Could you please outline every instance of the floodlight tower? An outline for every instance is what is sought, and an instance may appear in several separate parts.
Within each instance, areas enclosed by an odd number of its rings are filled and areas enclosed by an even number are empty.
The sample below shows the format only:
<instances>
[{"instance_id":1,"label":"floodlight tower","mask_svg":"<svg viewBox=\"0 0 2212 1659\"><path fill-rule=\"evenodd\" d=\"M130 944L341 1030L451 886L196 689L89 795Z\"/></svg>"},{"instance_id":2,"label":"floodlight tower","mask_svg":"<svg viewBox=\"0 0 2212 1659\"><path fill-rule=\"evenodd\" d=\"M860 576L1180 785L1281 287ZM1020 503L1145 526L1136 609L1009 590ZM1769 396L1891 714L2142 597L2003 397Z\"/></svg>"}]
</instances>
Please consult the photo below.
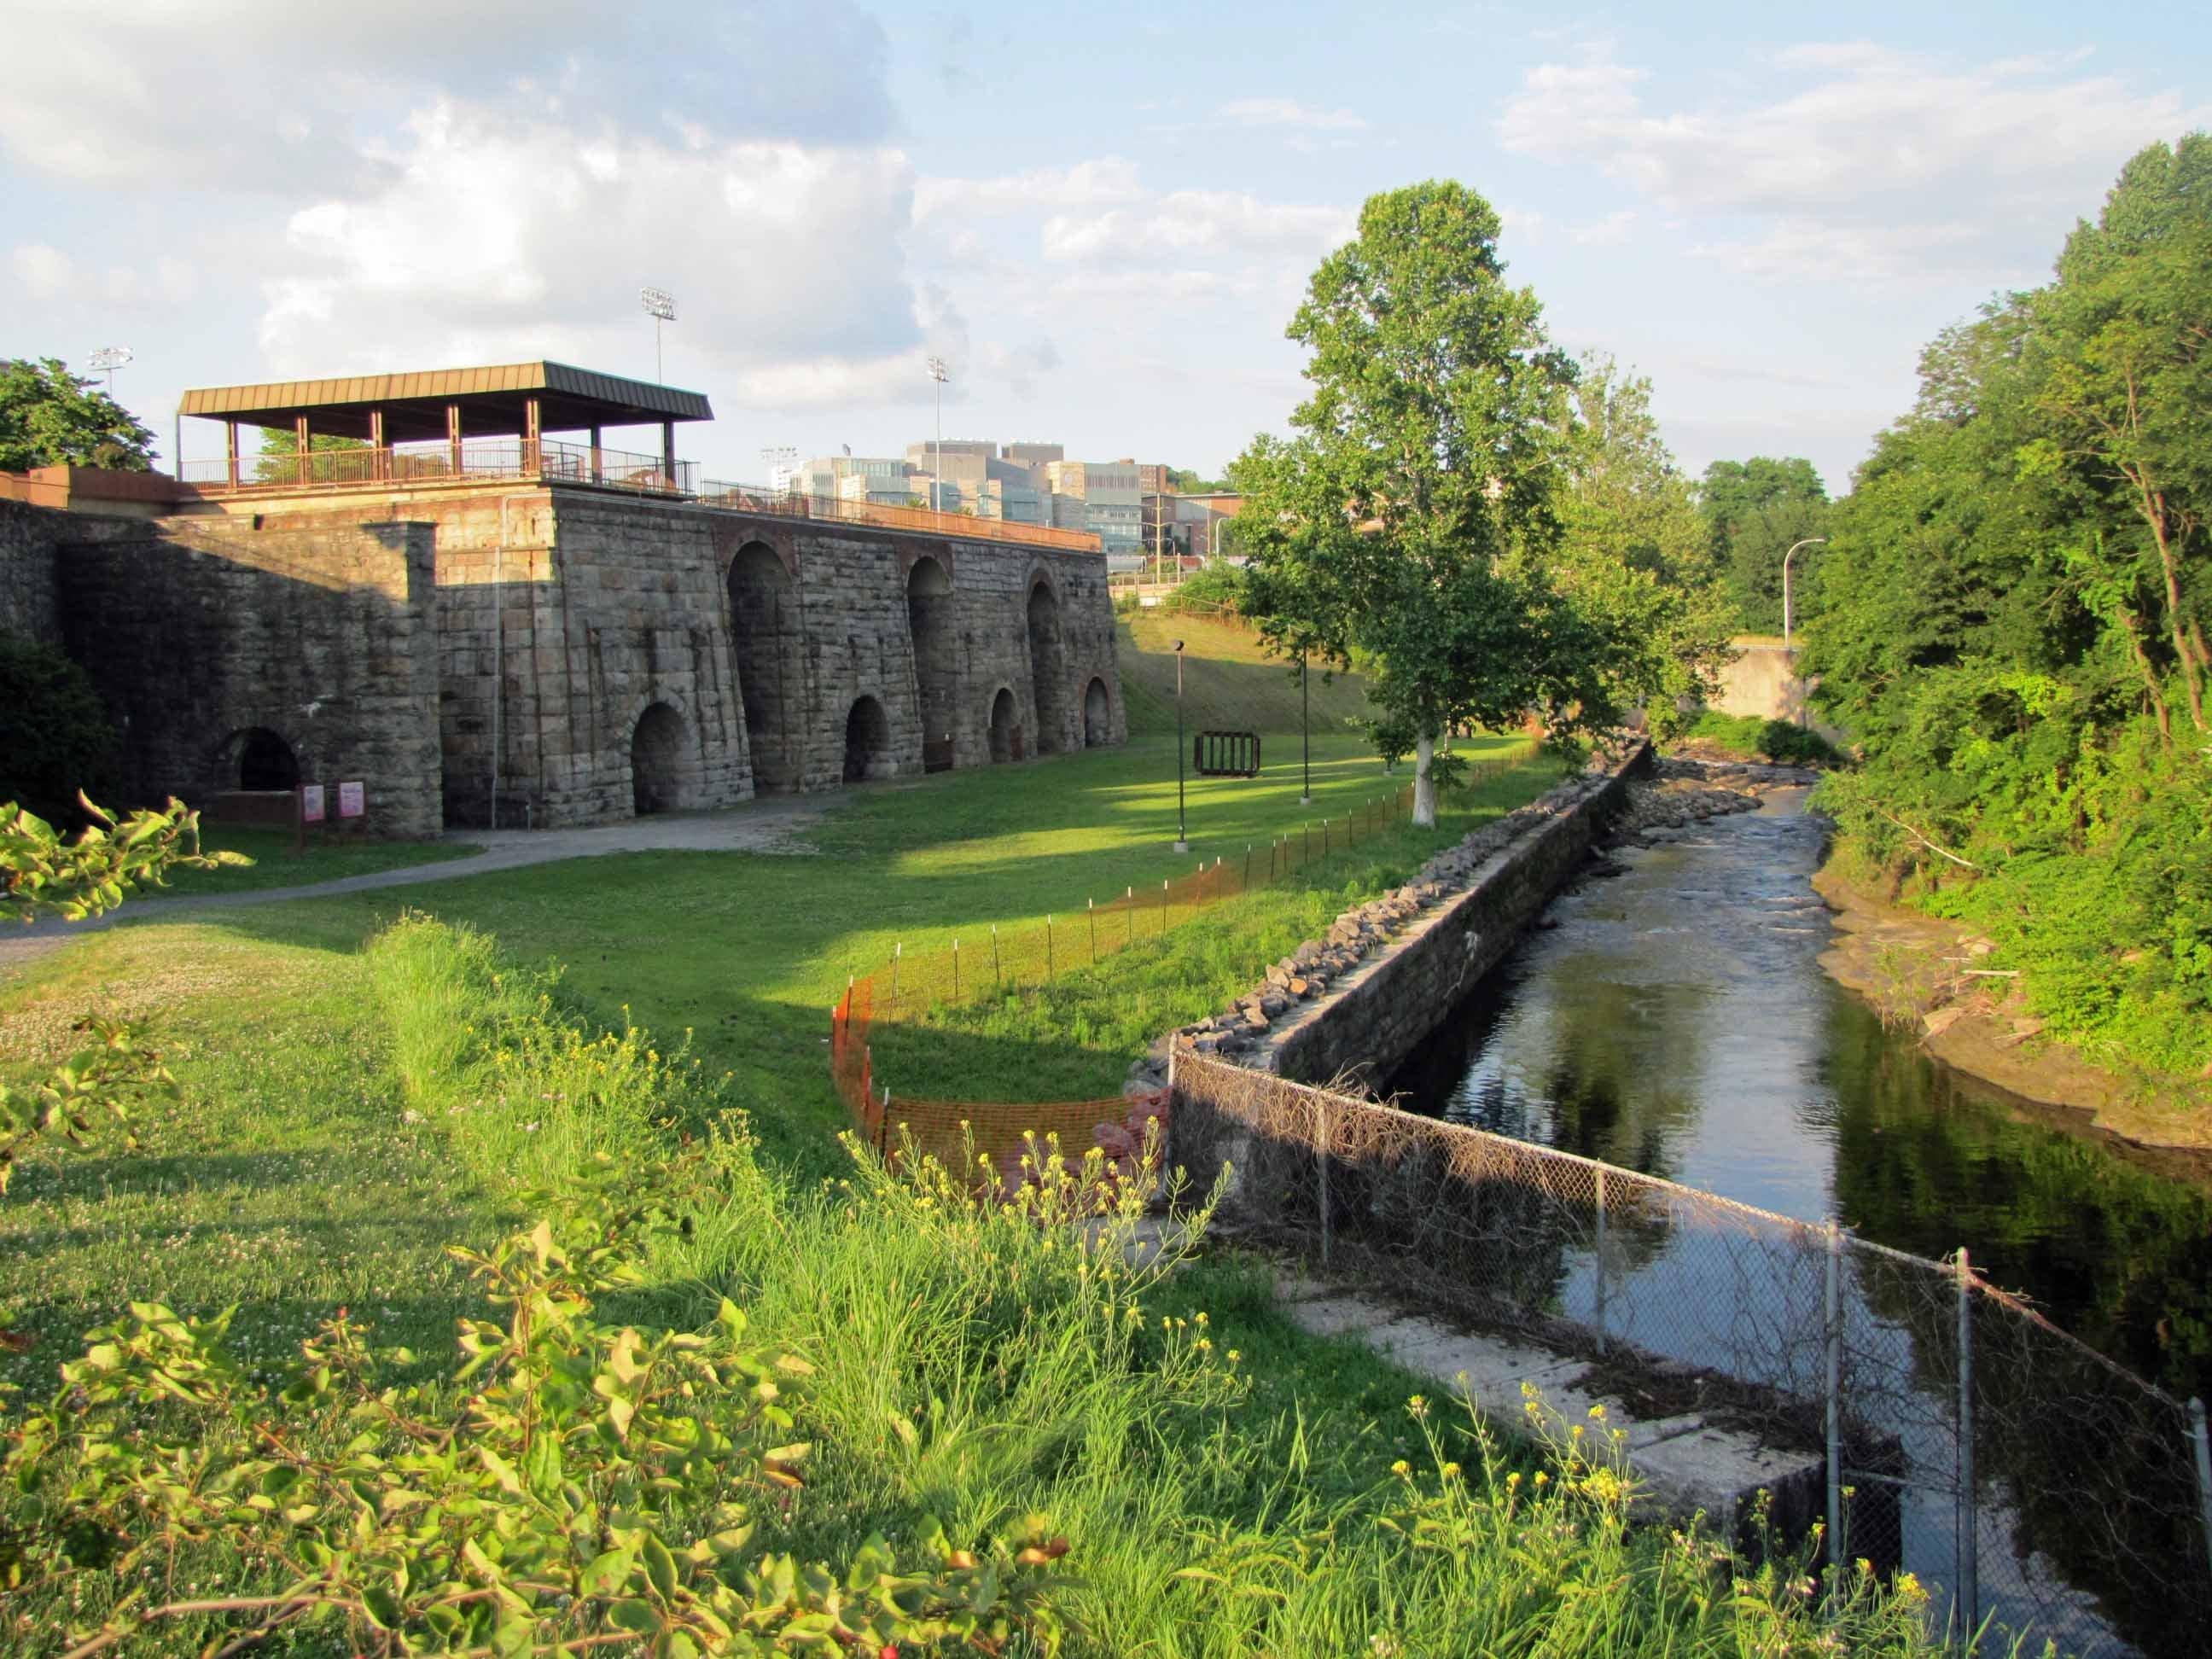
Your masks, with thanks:
<instances>
[{"instance_id":1,"label":"floodlight tower","mask_svg":"<svg viewBox=\"0 0 2212 1659\"><path fill-rule=\"evenodd\" d=\"M933 463L932 508L937 511L943 511L941 491L942 431L941 406L942 387L949 380L947 367L942 357L933 355L927 358L927 371L933 382L935 402L935 459Z\"/></svg>"},{"instance_id":2,"label":"floodlight tower","mask_svg":"<svg viewBox=\"0 0 2212 1659\"><path fill-rule=\"evenodd\" d=\"M640 301L642 309L655 319L656 362L656 382L665 383L662 364L662 324L677 320L676 302L672 294L659 287L645 286L640 289Z\"/></svg>"},{"instance_id":3,"label":"floodlight tower","mask_svg":"<svg viewBox=\"0 0 2212 1659\"><path fill-rule=\"evenodd\" d=\"M112 398L114 388L114 370L134 361L134 353L126 346L106 346L93 350L87 362L93 369L106 372L108 396Z\"/></svg>"}]
</instances>

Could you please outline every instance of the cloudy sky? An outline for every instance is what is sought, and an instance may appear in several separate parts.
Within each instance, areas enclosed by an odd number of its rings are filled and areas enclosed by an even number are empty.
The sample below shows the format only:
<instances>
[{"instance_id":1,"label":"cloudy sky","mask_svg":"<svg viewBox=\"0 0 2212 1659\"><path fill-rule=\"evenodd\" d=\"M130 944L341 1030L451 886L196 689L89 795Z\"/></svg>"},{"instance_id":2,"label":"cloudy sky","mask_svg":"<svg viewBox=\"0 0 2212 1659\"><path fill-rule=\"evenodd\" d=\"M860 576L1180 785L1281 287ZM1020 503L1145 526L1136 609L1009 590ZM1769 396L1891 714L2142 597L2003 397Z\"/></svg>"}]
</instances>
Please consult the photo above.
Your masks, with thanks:
<instances>
[{"instance_id":1,"label":"cloudy sky","mask_svg":"<svg viewBox=\"0 0 2212 1659\"><path fill-rule=\"evenodd\" d=\"M0 0L0 30L36 61L0 99L0 356L134 349L117 390L170 447L173 409L185 386L548 356L649 379L654 341L635 289L651 282L678 295L665 377L709 393L720 418L681 441L717 477L759 478L763 446L893 453L932 428L927 355L950 362L945 435L1065 441L1074 456L1160 459L1212 472L1296 402L1300 358L1281 333L1308 275L1371 191L1432 176L1461 179L1498 204L1512 275L1534 286L1563 343L1610 351L1652 377L1668 437L1686 467L1753 453L1809 454L1839 489L1876 431L1909 402L1920 344L1993 291L2040 281L2063 236L2142 143L2212 124L2212 7L2154 4L1858 5L1825 21L1810 9L1703 2L1587 12L1506 5L866 6L840 0L586 5L570 0L384 0L366 8L222 0L114 0L98 7ZM186 458L220 454L220 428L188 422Z\"/></svg>"}]
</instances>

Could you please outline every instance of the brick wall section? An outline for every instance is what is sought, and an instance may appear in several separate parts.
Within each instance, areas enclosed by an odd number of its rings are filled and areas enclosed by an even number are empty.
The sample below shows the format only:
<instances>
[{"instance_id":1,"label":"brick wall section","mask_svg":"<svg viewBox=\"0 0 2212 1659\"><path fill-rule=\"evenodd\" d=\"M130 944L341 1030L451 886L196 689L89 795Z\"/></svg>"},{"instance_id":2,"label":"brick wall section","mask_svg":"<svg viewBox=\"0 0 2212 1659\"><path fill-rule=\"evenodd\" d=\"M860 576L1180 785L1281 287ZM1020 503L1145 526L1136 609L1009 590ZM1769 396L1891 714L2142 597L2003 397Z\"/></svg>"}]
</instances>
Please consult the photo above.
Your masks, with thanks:
<instances>
[{"instance_id":1,"label":"brick wall section","mask_svg":"<svg viewBox=\"0 0 2212 1659\"><path fill-rule=\"evenodd\" d=\"M410 836L434 834L441 823L432 535L428 526L322 518L309 526L254 526L250 519L191 518L82 525L89 538L61 541L57 565L64 647L92 675L123 734L127 787L137 799L177 795L194 804L238 785L239 750L250 728L270 729L291 745L306 781L364 781L374 833Z\"/></svg>"},{"instance_id":2,"label":"brick wall section","mask_svg":"<svg viewBox=\"0 0 2212 1659\"><path fill-rule=\"evenodd\" d=\"M0 498L0 632L47 643L58 641L60 632L54 547L67 523L63 514Z\"/></svg>"}]
</instances>

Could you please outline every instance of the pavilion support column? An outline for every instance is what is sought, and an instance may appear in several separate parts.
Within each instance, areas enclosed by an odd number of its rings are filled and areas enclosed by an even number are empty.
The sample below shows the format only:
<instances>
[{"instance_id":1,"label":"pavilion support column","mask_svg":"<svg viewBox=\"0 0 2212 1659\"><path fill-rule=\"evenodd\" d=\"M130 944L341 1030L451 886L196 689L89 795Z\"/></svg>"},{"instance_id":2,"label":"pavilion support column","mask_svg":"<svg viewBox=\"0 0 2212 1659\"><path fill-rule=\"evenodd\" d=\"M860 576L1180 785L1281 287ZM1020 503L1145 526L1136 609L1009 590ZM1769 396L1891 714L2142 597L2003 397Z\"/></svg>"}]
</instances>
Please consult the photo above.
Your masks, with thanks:
<instances>
[{"instance_id":1,"label":"pavilion support column","mask_svg":"<svg viewBox=\"0 0 2212 1659\"><path fill-rule=\"evenodd\" d=\"M234 490L240 484L240 477L238 423L234 421L225 421L226 441L227 475L229 487Z\"/></svg>"},{"instance_id":2,"label":"pavilion support column","mask_svg":"<svg viewBox=\"0 0 2212 1659\"><path fill-rule=\"evenodd\" d=\"M541 400L535 395L525 398L522 469L526 474L537 474L542 472L542 425Z\"/></svg>"},{"instance_id":3,"label":"pavilion support column","mask_svg":"<svg viewBox=\"0 0 2212 1659\"><path fill-rule=\"evenodd\" d=\"M295 448L298 483L303 486L312 483L310 455L311 447L308 416L303 412L295 416Z\"/></svg>"},{"instance_id":4,"label":"pavilion support column","mask_svg":"<svg viewBox=\"0 0 2212 1659\"><path fill-rule=\"evenodd\" d=\"M672 421L665 420L661 424L662 434L663 477L666 481L666 486L672 492L677 489L674 435L674 424Z\"/></svg>"},{"instance_id":5,"label":"pavilion support column","mask_svg":"<svg viewBox=\"0 0 2212 1659\"><path fill-rule=\"evenodd\" d=\"M458 403L449 403L447 407L447 428L449 455L450 471L454 477L459 477L463 472L463 437L461 412Z\"/></svg>"},{"instance_id":6,"label":"pavilion support column","mask_svg":"<svg viewBox=\"0 0 2212 1659\"><path fill-rule=\"evenodd\" d=\"M371 477L379 480L388 479L392 475L391 459L387 440L384 411L380 406L368 411Z\"/></svg>"},{"instance_id":7,"label":"pavilion support column","mask_svg":"<svg viewBox=\"0 0 2212 1659\"><path fill-rule=\"evenodd\" d=\"M602 428L595 424L589 428L590 469L590 482L599 485L603 480Z\"/></svg>"}]
</instances>

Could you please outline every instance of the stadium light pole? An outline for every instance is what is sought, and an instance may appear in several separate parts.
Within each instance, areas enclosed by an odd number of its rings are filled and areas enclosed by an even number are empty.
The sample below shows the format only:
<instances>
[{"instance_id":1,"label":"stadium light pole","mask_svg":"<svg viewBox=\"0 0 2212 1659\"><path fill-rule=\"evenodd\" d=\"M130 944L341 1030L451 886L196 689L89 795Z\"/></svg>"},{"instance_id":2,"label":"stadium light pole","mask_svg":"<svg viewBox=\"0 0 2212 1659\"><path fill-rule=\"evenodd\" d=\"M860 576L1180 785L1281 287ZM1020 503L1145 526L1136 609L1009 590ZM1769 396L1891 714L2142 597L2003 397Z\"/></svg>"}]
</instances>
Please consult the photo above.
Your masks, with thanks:
<instances>
[{"instance_id":1,"label":"stadium light pole","mask_svg":"<svg viewBox=\"0 0 2212 1659\"><path fill-rule=\"evenodd\" d=\"M763 446L758 454L769 471L769 483L771 489L789 493L799 452L794 446Z\"/></svg>"},{"instance_id":2,"label":"stadium light pole","mask_svg":"<svg viewBox=\"0 0 2212 1659\"><path fill-rule=\"evenodd\" d=\"M1784 645L1787 649L1791 641L1793 621L1790 566L1795 552L1806 546L1826 544L1826 538L1814 538L1801 540L1794 544L1785 553L1783 567L1784 621Z\"/></svg>"},{"instance_id":3,"label":"stadium light pole","mask_svg":"<svg viewBox=\"0 0 2212 1659\"><path fill-rule=\"evenodd\" d=\"M942 435L941 404L942 387L949 379L946 363L941 357L933 355L927 360L927 372L933 383L933 394L935 401L935 459L933 462L932 508L935 511L943 511L941 490Z\"/></svg>"},{"instance_id":4,"label":"stadium light pole","mask_svg":"<svg viewBox=\"0 0 2212 1659\"><path fill-rule=\"evenodd\" d=\"M1178 771L1178 835L1173 848L1177 854L1187 854L1188 850L1185 805L1184 732L1182 698L1182 671L1184 641L1177 640L1173 642L1176 663L1177 764Z\"/></svg>"},{"instance_id":5,"label":"stadium light pole","mask_svg":"<svg viewBox=\"0 0 2212 1659\"><path fill-rule=\"evenodd\" d=\"M642 308L655 319L656 359L656 382L665 384L662 353L662 324L676 319L676 303L672 294L658 287L646 286L640 289L640 301Z\"/></svg>"},{"instance_id":6,"label":"stadium light pole","mask_svg":"<svg viewBox=\"0 0 2212 1659\"><path fill-rule=\"evenodd\" d=\"M127 365L134 360L134 353L127 346L106 346L93 350L88 360L89 366L96 371L105 371L107 393L112 400L114 389L114 371L118 368Z\"/></svg>"},{"instance_id":7,"label":"stadium light pole","mask_svg":"<svg viewBox=\"0 0 2212 1659\"><path fill-rule=\"evenodd\" d=\"M1299 660L1301 690L1301 708L1303 786L1300 805L1310 805L1310 691L1306 654L1301 651Z\"/></svg>"}]
</instances>

